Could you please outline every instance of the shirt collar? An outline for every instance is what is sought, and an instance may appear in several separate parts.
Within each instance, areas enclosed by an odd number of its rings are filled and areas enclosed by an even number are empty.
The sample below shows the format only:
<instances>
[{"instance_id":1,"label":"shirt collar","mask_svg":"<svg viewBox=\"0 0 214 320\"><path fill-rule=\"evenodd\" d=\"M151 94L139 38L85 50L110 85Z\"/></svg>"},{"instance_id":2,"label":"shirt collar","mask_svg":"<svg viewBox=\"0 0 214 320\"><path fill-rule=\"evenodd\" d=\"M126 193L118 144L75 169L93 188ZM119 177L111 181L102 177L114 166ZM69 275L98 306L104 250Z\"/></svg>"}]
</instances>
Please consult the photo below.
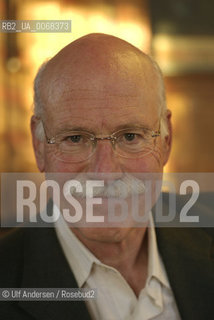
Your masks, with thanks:
<instances>
[{"instance_id":1,"label":"shirt collar","mask_svg":"<svg viewBox=\"0 0 214 320\"><path fill-rule=\"evenodd\" d=\"M60 213L59 217L55 223L56 233L68 262L72 270L77 281L79 287L82 287L85 282L90 275L93 263L98 263L100 262L82 243L74 234L70 229ZM58 207L54 204L53 210L54 214L59 211Z\"/></svg>"},{"instance_id":2,"label":"shirt collar","mask_svg":"<svg viewBox=\"0 0 214 320\"><path fill-rule=\"evenodd\" d=\"M57 214L59 217L55 223L56 233L65 255L77 281L79 287L82 287L87 280L91 272L93 264L101 265L108 268L115 269L111 267L104 264L91 253L74 234L70 229L60 213L59 215L59 208L54 204L53 210L53 214ZM155 231L153 218L151 212L149 216L148 237L148 268L147 287L153 278L158 279L162 284L168 288L170 288L169 283L164 266L158 251ZM151 284L149 288L152 288Z\"/></svg>"},{"instance_id":3,"label":"shirt collar","mask_svg":"<svg viewBox=\"0 0 214 320\"><path fill-rule=\"evenodd\" d=\"M170 288L169 282L167 276L161 257L158 250L157 243L156 235L154 226L154 222L153 217L151 211L149 215L148 236L148 277L147 281L150 281L153 277L159 280L165 287Z\"/></svg>"}]
</instances>

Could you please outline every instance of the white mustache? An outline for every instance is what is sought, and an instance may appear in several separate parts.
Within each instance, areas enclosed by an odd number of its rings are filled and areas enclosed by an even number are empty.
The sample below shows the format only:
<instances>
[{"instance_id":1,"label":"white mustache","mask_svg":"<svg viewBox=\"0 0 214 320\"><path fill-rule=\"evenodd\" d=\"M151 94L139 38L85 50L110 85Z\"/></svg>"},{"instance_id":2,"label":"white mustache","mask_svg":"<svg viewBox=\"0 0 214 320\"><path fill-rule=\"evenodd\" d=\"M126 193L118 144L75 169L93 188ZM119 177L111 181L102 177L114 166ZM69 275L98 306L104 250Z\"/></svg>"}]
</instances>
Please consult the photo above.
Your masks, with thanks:
<instances>
[{"instance_id":1,"label":"white mustache","mask_svg":"<svg viewBox=\"0 0 214 320\"><path fill-rule=\"evenodd\" d=\"M145 185L143 181L135 177L130 174L124 174L122 178L114 180L110 182L108 180L107 184L101 187L97 186L93 188L93 197L114 198L120 198L124 199L134 194L143 194L145 191ZM86 179L86 177L81 174L74 178L80 183L82 187L82 191L78 192L76 187L75 187L68 181L64 189L64 195L71 195L76 198L82 198L91 197L87 193L86 182L92 179ZM99 181L103 179L97 180Z\"/></svg>"}]
</instances>

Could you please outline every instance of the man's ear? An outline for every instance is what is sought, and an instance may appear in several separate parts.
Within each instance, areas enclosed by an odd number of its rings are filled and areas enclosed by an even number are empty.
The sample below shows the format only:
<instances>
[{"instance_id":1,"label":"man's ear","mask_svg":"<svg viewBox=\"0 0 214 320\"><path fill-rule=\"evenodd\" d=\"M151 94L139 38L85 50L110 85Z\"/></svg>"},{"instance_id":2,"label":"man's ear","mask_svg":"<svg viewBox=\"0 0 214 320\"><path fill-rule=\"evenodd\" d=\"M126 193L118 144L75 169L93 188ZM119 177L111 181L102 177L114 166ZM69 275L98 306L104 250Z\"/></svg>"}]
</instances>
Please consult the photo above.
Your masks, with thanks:
<instances>
[{"instance_id":1,"label":"man's ear","mask_svg":"<svg viewBox=\"0 0 214 320\"><path fill-rule=\"evenodd\" d=\"M163 164L164 166L167 162L170 154L172 142L172 130L171 117L172 115L170 110L168 109L167 108L166 115L166 124L168 131L167 135L163 138L163 143L162 141L163 147Z\"/></svg>"},{"instance_id":2,"label":"man's ear","mask_svg":"<svg viewBox=\"0 0 214 320\"><path fill-rule=\"evenodd\" d=\"M45 162L44 155L45 157L45 149L44 151L45 146L45 142L39 139L36 134L36 129L39 124L40 119L39 121L35 116L32 116L31 119L31 127L32 141L35 155L38 168L39 168L40 172L44 172Z\"/></svg>"}]
</instances>

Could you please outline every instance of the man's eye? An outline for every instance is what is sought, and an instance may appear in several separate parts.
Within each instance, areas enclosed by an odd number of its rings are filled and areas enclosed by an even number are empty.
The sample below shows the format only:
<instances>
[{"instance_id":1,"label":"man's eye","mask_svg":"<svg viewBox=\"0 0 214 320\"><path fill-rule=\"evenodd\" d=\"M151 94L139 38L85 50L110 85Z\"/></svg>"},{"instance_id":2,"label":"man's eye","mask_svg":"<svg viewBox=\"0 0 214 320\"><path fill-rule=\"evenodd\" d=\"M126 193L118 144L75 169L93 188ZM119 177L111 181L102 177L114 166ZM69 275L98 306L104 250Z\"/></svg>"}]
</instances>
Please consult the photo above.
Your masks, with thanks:
<instances>
[{"instance_id":1,"label":"man's eye","mask_svg":"<svg viewBox=\"0 0 214 320\"><path fill-rule=\"evenodd\" d=\"M125 133L124 135L125 141L126 141L130 142L135 140L137 138L137 134L133 133Z\"/></svg>"},{"instance_id":2,"label":"man's eye","mask_svg":"<svg viewBox=\"0 0 214 320\"><path fill-rule=\"evenodd\" d=\"M71 135L73 136L69 136L65 138L65 142L66 141L74 143L79 143L81 141L82 137L81 135Z\"/></svg>"}]
</instances>

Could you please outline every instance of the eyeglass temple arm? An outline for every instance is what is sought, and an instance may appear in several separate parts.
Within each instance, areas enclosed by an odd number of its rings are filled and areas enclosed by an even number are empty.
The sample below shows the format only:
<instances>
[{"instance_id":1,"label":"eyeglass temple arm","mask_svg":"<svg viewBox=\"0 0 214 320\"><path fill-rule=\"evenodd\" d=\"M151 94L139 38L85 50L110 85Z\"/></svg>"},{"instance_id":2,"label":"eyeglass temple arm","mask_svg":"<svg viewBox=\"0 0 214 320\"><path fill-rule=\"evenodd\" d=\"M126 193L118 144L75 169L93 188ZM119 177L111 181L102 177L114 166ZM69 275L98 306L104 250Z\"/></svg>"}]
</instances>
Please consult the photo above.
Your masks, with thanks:
<instances>
[{"instance_id":1,"label":"eyeglass temple arm","mask_svg":"<svg viewBox=\"0 0 214 320\"><path fill-rule=\"evenodd\" d=\"M54 137L50 138L48 138L45 126L43 120L42 121L41 117L36 117L38 121L41 121L43 128L47 144L55 144L56 142Z\"/></svg>"},{"instance_id":2,"label":"eyeglass temple arm","mask_svg":"<svg viewBox=\"0 0 214 320\"><path fill-rule=\"evenodd\" d=\"M160 136L160 130L156 131L152 131L152 137L156 137Z\"/></svg>"}]
</instances>

